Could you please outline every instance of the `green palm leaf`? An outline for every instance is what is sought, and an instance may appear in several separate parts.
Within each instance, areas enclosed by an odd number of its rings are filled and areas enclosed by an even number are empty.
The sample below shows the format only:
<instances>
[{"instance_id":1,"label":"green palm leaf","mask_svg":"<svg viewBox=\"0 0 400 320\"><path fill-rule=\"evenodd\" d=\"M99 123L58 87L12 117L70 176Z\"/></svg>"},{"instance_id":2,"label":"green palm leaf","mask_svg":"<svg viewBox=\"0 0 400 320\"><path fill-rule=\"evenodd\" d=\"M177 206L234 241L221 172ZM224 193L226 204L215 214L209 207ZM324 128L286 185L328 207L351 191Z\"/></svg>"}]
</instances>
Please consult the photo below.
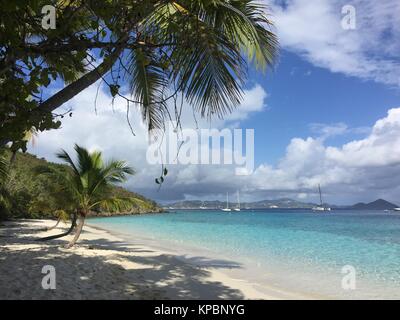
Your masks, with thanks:
<instances>
[{"instance_id":1,"label":"green palm leaf","mask_svg":"<svg viewBox=\"0 0 400 320\"><path fill-rule=\"evenodd\" d=\"M147 122L148 130L161 128L164 120L166 109L166 105L162 98L163 98L163 91L168 83L166 76L159 63L158 58L153 50L149 49L138 49L132 51L130 55L130 65L129 69L131 78L130 83L130 89L135 100L142 102L141 108L143 120Z\"/></svg>"},{"instance_id":2,"label":"green palm leaf","mask_svg":"<svg viewBox=\"0 0 400 320\"><path fill-rule=\"evenodd\" d=\"M162 127L166 112L165 98L170 91L165 89L172 86L178 92L182 92L186 100L204 117L210 118L214 116L222 117L239 105L242 99L242 88L247 76L247 68L246 59L257 67L264 70L273 65L277 55L278 47L277 38L271 30L272 24L266 13L268 8L252 0L216 0L212 1L202 0L183 0L157 3L152 11L141 24L140 33L145 42L158 43L168 43L167 48L136 50L132 52L130 62L131 90L134 97L143 104L143 118L149 123L149 129Z\"/></svg>"}]
</instances>

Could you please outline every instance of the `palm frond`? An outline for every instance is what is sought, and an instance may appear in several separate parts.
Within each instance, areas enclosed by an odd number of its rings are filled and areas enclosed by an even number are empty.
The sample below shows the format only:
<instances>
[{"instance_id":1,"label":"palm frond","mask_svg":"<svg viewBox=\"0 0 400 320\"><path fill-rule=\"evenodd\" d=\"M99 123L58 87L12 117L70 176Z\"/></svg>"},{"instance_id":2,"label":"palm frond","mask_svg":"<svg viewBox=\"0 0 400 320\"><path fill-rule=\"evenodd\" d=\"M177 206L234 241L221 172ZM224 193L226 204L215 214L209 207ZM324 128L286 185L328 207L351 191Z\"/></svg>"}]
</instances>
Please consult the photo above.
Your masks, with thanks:
<instances>
[{"instance_id":1,"label":"palm frond","mask_svg":"<svg viewBox=\"0 0 400 320\"><path fill-rule=\"evenodd\" d=\"M75 174L79 175L79 171L77 167L74 162L69 155L63 148L62 150L56 153L56 155L57 157L65 162L74 170Z\"/></svg>"},{"instance_id":2,"label":"palm frond","mask_svg":"<svg viewBox=\"0 0 400 320\"><path fill-rule=\"evenodd\" d=\"M220 29L229 38L240 45L242 51L246 53L249 61L254 63L259 68L264 69L268 66L273 65L278 51L279 44L276 36L271 30L273 24L266 14L269 8L265 5L251 1L236 0L229 2L221 1L221 7L227 10L220 9L216 15L215 23L215 27Z\"/></svg>"},{"instance_id":3,"label":"palm frond","mask_svg":"<svg viewBox=\"0 0 400 320\"><path fill-rule=\"evenodd\" d=\"M114 160L112 160L108 163L107 163L102 171L102 174L108 182L113 183L120 183L126 181L127 175L134 175L136 172L132 167L128 166L126 161Z\"/></svg>"},{"instance_id":4,"label":"palm frond","mask_svg":"<svg viewBox=\"0 0 400 320\"><path fill-rule=\"evenodd\" d=\"M129 167L125 161L111 160L103 167L99 170L93 174L97 174L97 178L93 179L93 183L91 188L89 189L90 194L94 194L103 186L108 186L109 184L120 183L127 181L127 175L133 175L137 172L131 167Z\"/></svg>"},{"instance_id":5,"label":"palm frond","mask_svg":"<svg viewBox=\"0 0 400 320\"><path fill-rule=\"evenodd\" d=\"M111 185L115 183L121 183L127 180L127 175L135 174L135 170L127 165L126 161L112 160L106 163L103 160L102 153L98 151L90 152L86 149L76 144L74 148L77 154L77 160L76 165L71 159L67 152L63 151L57 155L70 165L72 169L64 174L47 168L47 172L42 172L42 174L51 174L60 184L64 186L64 191L69 193L76 203L76 206L88 209L101 204L108 205L123 206L123 201L112 196Z\"/></svg>"},{"instance_id":6,"label":"palm frond","mask_svg":"<svg viewBox=\"0 0 400 320\"><path fill-rule=\"evenodd\" d=\"M93 160L91 156L91 155L87 149L82 147L77 144L75 144L74 148L77 154L78 168L81 175L84 175L85 173L90 171L93 167Z\"/></svg>"},{"instance_id":7,"label":"palm frond","mask_svg":"<svg viewBox=\"0 0 400 320\"><path fill-rule=\"evenodd\" d=\"M159 60L153 49L141 49L131 50L129 61L130 81L130 87L131 93L135 100L142 103L141 108L143 120L147 123L148 130L159 129L163 126L166 110L166 105L163 99L163 93L168 84L168 81L165 73L160 65Z\"/></svg>"},{"instance_id":8,"label":"palm frond","mask_svg":"<svg viewBox=\"0 0 400 320\"><path fill-rule=\"evenodd\" d=\"M210 118L215 115L221 117L231 112L242 101L242 88L247 75L247 66L244 54L250 63L254 63L259 68L263 69L274 64L278 48L278 41L271 29L272 24L266 13L266 7L252 0L234 0L230 1L218 0L211 1L205 0L184 0L177 2L160 2L148 18L143 28L154 38L156 43L171 42L177 44L170 46L168 53L169 68L167 72L171 82L183 92L186 99L201 115Z\"/></svg>"},{"instance_id":9,"label":"palm frond","mask_svg":"<svg viewBox=\"0 0 400 320\"><path fill-rule=\"evenodd\" d=\"M124 197L111 197L109 198L103 199L96 202L91 205L91 208L94 208L99 207L104 210L111 212L122 212L129 211L132 209L132 205L134 205L137 203L136 198Z\"/></svg>"}]
</instances>

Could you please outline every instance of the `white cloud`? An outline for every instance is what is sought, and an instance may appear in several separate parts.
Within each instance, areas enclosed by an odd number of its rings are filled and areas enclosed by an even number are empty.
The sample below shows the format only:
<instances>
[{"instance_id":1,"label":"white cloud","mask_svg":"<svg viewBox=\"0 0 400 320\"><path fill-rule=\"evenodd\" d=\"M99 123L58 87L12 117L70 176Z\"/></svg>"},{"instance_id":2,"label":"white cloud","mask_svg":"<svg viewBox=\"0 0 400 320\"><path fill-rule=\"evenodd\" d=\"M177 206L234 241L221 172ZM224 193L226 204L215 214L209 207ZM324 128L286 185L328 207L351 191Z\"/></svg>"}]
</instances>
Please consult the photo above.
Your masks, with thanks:
<instances>
[{"instance_id":1,"label":"white cloud","mask_svg":"<svg viewBox=\"0 0 400 320\"><path fill-rule=\"evenodd\" d=\"M146 160L146 151L149 143L146 127L143 123L138 109L131 105L129 117L136 135L132 134L126 120L126 101L120 98L115 99L114 104L106 89L102 87L98 90L98 84L94 84L71 100L63 109L73 108L73 116L63 118L61 129L48 131L39 134L34 146L30 146L28 151L52 161L58 161L55 154L62 147L73 154L73 144L77 143L91 150L97 149L102 151L106 157L125 159L139 172L127 182L127 187L133 190L140 191L155 198L167 198L176 196L181 197L188 185L195 186L199 180L204 180L204 187L208 182L208 168L203 167L189 166L170 167L167 181L161 190L157 191L158 187L154 182L154 178L159 177L161 168L159 165L149 165ZM264 108L267 95L260 85L256 85L244 91L243 104L236 109L229 119L224 120L214 119L211 124L205 119L198 118L194 119L192 109L184 102L181 120L184 127L191 128L198 126L198 128L220 128L232 125L234 121L245 119ZM231 173L232 167L223 169L228 177ZM218 175L220 171L215 171L214 174Z\"/></svg>"},{"instance_id":2,"label":"white cloud","mask_svg":"<svg viewBox=\"0 0 400 320\"><path fill-rule=\"evenodd\" d=\"M265 101L268 96L265 90L261 86L257 84L252 88L244 91L244 96L246 97L240 107L233 111L232 113L225 117L225 120L228 121L243 120L247 118L254 113L263 111L266 108Z\"/></svg>"},{"instance_id":3,"label":"white cloud","mask_svg":"<svg viewBox=\"0 0 400 320\"><path fill-rule=\"evenodd\" d=\"M387 0L375 1L355 0L350 3L346 0L320 0L316 1L302 0L286 0L284 7L281 1L266 0L273 12L273 18L281 45L285 48L300 54L310 62L317 66L326 68L333 72L338 72L368 80L372 80L394 86L400 86L400 61L398 55L400 51L400 25L398 16L400 12L400 2L396 0ZM346 30L341 27L342 7L349 4L353 5L356 10L356 30Z\"/></svg>"},{"instance_id":4,"label":"white cloud","mask_svg":"<svg viewBox=\"0 0 400 320\"><path fill-rule=\"evenodd\" d=\"M321 138L325 139L329 137L345 134L349 129L347 125L346 124L341 122L342 123L337 123L328 125L319 123L314 123L310 124L310 129L321 136Z\"/></svg>"},{"instance_id":5,"label":"white cloud","mask_svg":"<svg viewBox=\"0 0 400 320\"><path fill-rule=\"evenodd\" d=\"M129 181L127 185L130 189L141 192L156 199L167 200L198 197L208 199L220 196L222 200L227 191L235 192L238 188L243 196L243 200L285 196L297 197L301 199L316 200L316 186L320 183L328 200L342 202L374 199L380 197L395 201L399 195L400 165L400 108L390 110L385 118L379 119L364 138L352 141L339 147L329 146L323 137L335 134L351 131L344 123L314 126L315 132L319 133L319 137L293 138L287 147L285 155L275 166L265 163L258 166L250 176L238 176L234 175L235 165L169 165L169 175L159 192L154 180L160 173L160 166L147 164L145 156L148 143L146 129L140 118L139 113L133 109L130 116L137 136L133 136L126 122L125 102L116 99L113 112L110 97L100 89L97 101L98 115L95 114L93 101L97 89L94 85L71 101L69 106L74 108L73 118L65 117L61 129L40 133L34 147L29 147L29 151L53 161L57 160L53 154L61 147L71 152L75 142L91 149L101 149L106 156L125 159L138 170L138 174ZM257 94L259 106L265 105L266 94L258 94L257 86L248 92ZM208 123L202 122L200 127L209 127ZM255 100L255 96L248 95L246 99ZM256 152L263 145L256 145ZM186 118L190 120L191 111ZM217 122L221 127L224 122Z\"/></svg>"},{"instance_id":6,"label":"white cloud","mask_svg":"<svg viewBox=\"0 0 400 320\"><path fill-rule=\"evenodd\" d=\"M258 199L271 197L288 196L297 197L301 199L317 200L317 185L321 184L329 201L342 203L363 200L373 200L379 196L396 202L400 190L398 183L400 175L400 108L389 110L387 117L378 120L365 138L349 142L339 147L333 147L325 144L325 140L320 138L293 138L287 147L285 155L275 167L266 163L259 166L251 176L235 176L232 166L187 166L177 175L171 178L170 188L176 192L175 197L186 197L190 198L201 196L208 199L219 195L222 200L226 191L233 192L238 189L242 192L244 199Z\"/></svg>"},{"instance_id":7,"label":"white cloud","mask_svg":"<svg viewBox=\"0 0 400 320\"><path fill-rule=\"evenodd\" d=\"M351 141L339 147L325 146L323 139L309 137L305 139L299 138L292 139L286 150L286 154L276 167L265 165L259 166L254 175L255 186L256 190L281 190L292 191L296 193L300 190L315 190L315 186L319 183L331 194L349 198L353 195L369 199L380 196L395 200L399 194L398 181L400 177L400 108L389 110L387 117L377 121L373 127L370 134L363 139Z\"/></svg>"},{"instance_id":8,"label":"white cloud","mask_svg":"<svg viewBox=\"0 0 400 320\"><path fill-rule=\"evenodd\" d=\"M341 148L327 148L327 157L338 163L351 167L390 166L395 166L400 165L400 108L389 110L387 117L376 122L372 130L372 132L366 139L355 141L348 143Z\"/></svg>"},{"instance_id":9,"label":"white cloud","mask_svg":"<svg viewBox=\"0 0 400 320\"><path fill-rule=\"evenodd\" d=\"M349 128L343 121L338 123L329 124L317 123L312 123L308 126L312 132L318 135L319 138L325 140L328 138L337 136L341 135L352 134L367 134L371 132L371 128L367 127L361 127Z\"/></svg>"}]
</instances>

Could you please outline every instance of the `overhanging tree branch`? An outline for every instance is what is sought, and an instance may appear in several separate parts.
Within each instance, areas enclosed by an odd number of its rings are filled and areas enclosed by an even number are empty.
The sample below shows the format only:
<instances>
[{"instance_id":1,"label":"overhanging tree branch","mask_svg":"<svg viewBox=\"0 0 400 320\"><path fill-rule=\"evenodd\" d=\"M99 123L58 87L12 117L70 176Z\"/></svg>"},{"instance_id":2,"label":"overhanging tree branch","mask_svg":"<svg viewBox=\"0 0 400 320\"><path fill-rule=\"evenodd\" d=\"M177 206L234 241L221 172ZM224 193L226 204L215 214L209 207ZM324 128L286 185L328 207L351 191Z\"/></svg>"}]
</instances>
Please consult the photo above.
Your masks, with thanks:
<instances>
[{"instance_id":1,"label":"overhanging tree branch","mask_svg":"<svg viewBox=\"0 0 400 320\"><path fill-rule=\"evenodd\" d=\"M122 46L117 48L108 56L107 56L101 64L77 80L67 86L58 92L42 103L36 108L32 111L43 113L51 112L59 107L79 93L94 83L98 80L109 71L112 66L117 60L119 56L125 48Z\"/></svg>"}]
</instances>

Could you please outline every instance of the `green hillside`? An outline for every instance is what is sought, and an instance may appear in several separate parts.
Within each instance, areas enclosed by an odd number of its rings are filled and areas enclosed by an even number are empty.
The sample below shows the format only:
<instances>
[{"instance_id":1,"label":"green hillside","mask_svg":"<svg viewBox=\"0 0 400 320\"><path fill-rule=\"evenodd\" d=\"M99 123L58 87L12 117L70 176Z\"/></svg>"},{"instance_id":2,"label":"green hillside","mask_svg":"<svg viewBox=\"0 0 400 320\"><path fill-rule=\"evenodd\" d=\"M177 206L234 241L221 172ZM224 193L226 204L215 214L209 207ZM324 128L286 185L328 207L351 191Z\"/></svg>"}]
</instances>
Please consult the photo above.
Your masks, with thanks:
<instances>
[{"instance_id":1,"label":"green hillside","mask_svg":"<svg viewBox=\"0 0 400 320\"><path fill-rule=\"evenodd\" d=\"M5 209L0 207L1 212L0 216L11 218L43 218L54 217L54 211L69 208L68 197L61 192L57 192L61 187L47 175L39 174L43 169L50 168L62 172L71 169L65 165L48 162L44 158L40 159L33 155L19 152L16 157L15 161L12 165L10 172L10 177L6 183L7 189L11 196L11 203L6 213ZM112 192L113 194L124 197L131 197L136 199L130 210L126 212L92 212L91 215L100 216L105 216L125 214L134 214L152 212L161 212L162 210L156 203L136 193L127 190L121 187L113 187ZM10 159L11 154L7 149L6 154L6 159Z\"/></svg>"}]
</instances>

